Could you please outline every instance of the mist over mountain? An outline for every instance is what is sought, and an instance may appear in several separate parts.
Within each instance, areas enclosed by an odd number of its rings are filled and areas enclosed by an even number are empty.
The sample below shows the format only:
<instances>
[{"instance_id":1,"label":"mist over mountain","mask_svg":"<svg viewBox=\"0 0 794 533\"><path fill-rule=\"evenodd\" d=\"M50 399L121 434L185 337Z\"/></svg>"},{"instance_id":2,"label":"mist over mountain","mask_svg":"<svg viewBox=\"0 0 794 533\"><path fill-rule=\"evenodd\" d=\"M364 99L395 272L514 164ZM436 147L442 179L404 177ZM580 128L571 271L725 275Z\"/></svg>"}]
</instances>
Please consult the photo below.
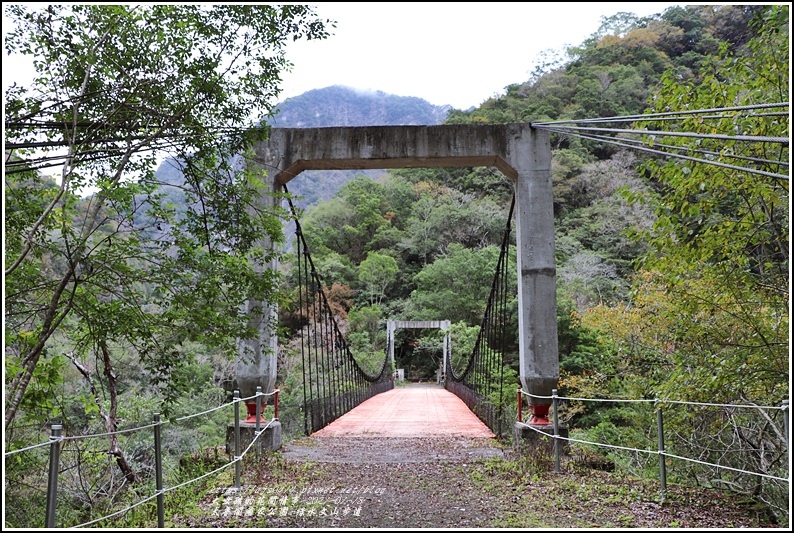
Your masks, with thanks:
<instances>
[{"instance_id":1,"label":"mist over mountain","mask_svg":"<svg viewBox=\"0 0 794 533\"><path fill-rule=\"evenodd\" d=\"M278 128L302 128L344 126L430 125L441 124L451 109L451 105L437 106L417 97L407 97L388 94L381 91L363 91L343 86L338 85L320 89L310 90L298 96L287 99L276 106L278 113L267 122L272 126Z\"/></svg>"}]
</instances>

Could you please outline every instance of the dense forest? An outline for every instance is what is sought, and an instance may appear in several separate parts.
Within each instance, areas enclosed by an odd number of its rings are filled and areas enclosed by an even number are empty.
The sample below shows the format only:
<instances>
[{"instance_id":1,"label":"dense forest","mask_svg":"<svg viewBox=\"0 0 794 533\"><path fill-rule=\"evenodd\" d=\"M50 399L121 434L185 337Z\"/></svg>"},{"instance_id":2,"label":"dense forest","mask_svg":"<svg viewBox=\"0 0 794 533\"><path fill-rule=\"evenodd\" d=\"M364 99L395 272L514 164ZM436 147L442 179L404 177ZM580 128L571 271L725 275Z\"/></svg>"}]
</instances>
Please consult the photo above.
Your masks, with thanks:
<instances>
[{"instance_id":1,"label":"dense forest","mask_svg":"<svg viewBox=\"0 0 794 533\"><path fill-rule=\"evenodd\" d=\"M79 154L67 189L24 161L25 150L7 151L5 177L5 448L17 449L46 440L50 423L60 422L71 435L145 424L155 411L171 418L225 402L235 376L235 338L251 335L238 304L251 294L280 301L279 377L285 417L300 416L301 367L295 340L303 324L295 317L293 235L281 232L278 214L239 208L255 204L257 178L233 163L251 139L245 136L216 147L197 123L190 142L156 173L145 155L116 175L106 161ZM562 396L611 399L654 398L707 403L775 406L790 398L789 291L790 181L631 149L627 143L609 143L552 130L560 389ZM639 129L643 114L727 108L715 117L689 116L665 128L704 135L664 141L688 154L706 150L717 163L744 157L767 174L788 174L788 143L741 143L707 138L719 132L772 139L790 137L788 113L759 112L751 106L789 101L789 8L784 5L676 6L649 18L622 12L603 20L601 29L495 97L470 110L437 109L416 98L387 101L382 93L361 103L343 89L313 91L265 117L273 126L316 126L317 109L328 109L322 120L336 121L333 107L357 108L356 124L405 124L552 123L610 117L630 117ZM302 182L294 191L305 239L350 348L363 366L384 358L387 319L452 321L453 364L463 364L473 345L486 304L512 198L512 182L494 168L454 168L342 174L313 190L324 176ZM682 436L694 455L787 478L789 469L782 426L758 413L738 418L727 408L716 410L683 409L666 421L670 432ZM65 483L70 517L83 518L93 508L110 510L132 487L151 482L152 455L143 441L133 437L75 446ZM566 426L589 439L645 449L655 414L612 402L593 407L571 401L562 413ZM6 525L41 524L26 504L31 498L44 502L46 456L19 454L6 459ZM692 465L674 480L731 490L763 507L772 519L788 524L788 484L722 475ZM441 354L441 332L413 329L399 333L396 365L411 379L435 380ZM223 441L227 420L218 415L166 433L166 447L175 459ZM187 92L203 95L191 108L205 111L206 99L232 100L213 120L234 120L242 99L234 86L215 92L201 83L206 65L196 62ZM266 232L280 245L280 271L257 277L247 267L259 232ZM6 97L6 130L28 140L31 132L8 122L43 113L41 101L32 104L14 91ZM648 475L656 459L614 454L609 459L634 475ZM171 94L150 94L154 102L176 101L167 111L177 117L184 99L176 87ZM100 175L99 192L81 197L90 172L79 167L85 161ZM307 38L322 38L324 29L309 21L291 31ZM100 102L113 112L141 112L137 105ZM517 368L517 345L504 356L513 377ZM262 88L261 99L278 94ZM189 113L178 117L193 127ZM295 10L296 21L310 13Z\"/></svg>"}]
</instances>

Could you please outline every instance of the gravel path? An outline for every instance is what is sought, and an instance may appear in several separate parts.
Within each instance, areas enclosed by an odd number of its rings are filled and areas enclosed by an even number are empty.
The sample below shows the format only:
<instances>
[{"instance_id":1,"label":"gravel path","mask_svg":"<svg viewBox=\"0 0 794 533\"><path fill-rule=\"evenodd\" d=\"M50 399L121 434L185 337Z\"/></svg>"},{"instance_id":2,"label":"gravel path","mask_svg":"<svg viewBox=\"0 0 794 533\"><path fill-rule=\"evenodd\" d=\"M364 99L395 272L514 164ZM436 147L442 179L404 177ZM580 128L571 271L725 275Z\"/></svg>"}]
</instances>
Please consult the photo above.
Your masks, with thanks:
<instances>
[{"instance_id":1,"label":"gravel path","mask_svg":"<svg viewBox=\"0 0 794 533\"><path fill-rule=\"evenodd\" d=\"M505 456L505 450L493 439L441 438L378 438L314 437L302 440L284 446L281 453L283 458L292 461L307 461L325 463L341 463L354 465L371 464L406 464L410 463L471 462L477 459Z\"/></svg>"},{"instance_id":2,"label":"gravel path","mask_svg":"<svg viewBox=\"0 0 794 533\"><path fill-rule=\"evenodd\" d=\"M287 443L281 451L267 455L244 466L242 490L218 489L209 494L199 508L172 523L179 527L266 528L288 529L307 528L595 528L707 528L770 527L754 509L738 506L732 497L703 490L668 485L667 500L660 502L658 483L591 469L570 460L563 464L563 473L555 475L550 457L515 453L511 447L503 447L494 439L440 438L392 438L306 437Z\"/></svg>"},{"instance_id":3,"label":"gravel path","mask_svg":"<svg viewBox=\"0 0 794 533\"><path fill-rule=\"evenodd\" d=\"M710 528L771 527L756 508L738 506L731 496L699 489L668 485L666 499L661 501L658 481L636 479L624 475L596 470L570 459L563 461L563 473L555 473L551 456L540 453L517 452L511 445L502 445L456 396L434 385L421 387L401 387L369 399L341 418L312 435L285 442L281 450L244 461L242 489L213 489L197 508L175 518L172 525L180 527L265 528L289 529L300 528L546 528Z\"/></svg>"}]
</instances>

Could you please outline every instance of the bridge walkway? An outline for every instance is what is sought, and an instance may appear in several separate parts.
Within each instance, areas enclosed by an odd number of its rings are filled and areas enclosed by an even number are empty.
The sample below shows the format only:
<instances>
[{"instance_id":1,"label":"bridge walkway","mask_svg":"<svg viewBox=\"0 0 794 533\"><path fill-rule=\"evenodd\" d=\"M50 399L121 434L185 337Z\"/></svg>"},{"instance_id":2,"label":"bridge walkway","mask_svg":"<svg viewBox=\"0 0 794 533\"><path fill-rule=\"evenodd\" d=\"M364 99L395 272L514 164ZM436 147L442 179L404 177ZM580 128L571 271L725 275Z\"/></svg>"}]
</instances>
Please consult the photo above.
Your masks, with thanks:
<instances>
[{"instance_id":1,"label":"bridge walkway","mask_svg":"<svg viewBox=\"0 0 794 533\"><path fill-rule=\"evenodd\" d=\"M436 384L411 384L398 387L370 398L341 417L312 435L316 437L388 437L399 438L422 437L452 437L476 439L495 437L491 431L457 396Z\"/></svg>"}]
</instances>

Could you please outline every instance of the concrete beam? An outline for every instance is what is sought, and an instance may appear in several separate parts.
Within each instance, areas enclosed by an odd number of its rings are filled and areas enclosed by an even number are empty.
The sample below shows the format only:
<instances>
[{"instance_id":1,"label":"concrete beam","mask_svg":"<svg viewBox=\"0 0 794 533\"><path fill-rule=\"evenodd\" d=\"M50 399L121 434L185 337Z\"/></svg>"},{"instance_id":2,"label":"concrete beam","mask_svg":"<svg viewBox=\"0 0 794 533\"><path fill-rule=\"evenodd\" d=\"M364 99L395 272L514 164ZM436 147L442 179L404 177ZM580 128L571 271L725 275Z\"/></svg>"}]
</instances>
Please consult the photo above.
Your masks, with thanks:
<instances>
[{"instance_id":1,"label":"concrete beam","mask_svg":"<svg viewBox=\"0 0 794 533\"><path fill-rule=\"evenodd\" d=\"M511 134L511 128L501 125L445 125L437 126L330 127L326 128L280 128L271 130L269 141L259 145L256 151L258 161L274 174L277 185L286 184L304 170L333 170L494 166L512 179L517 179L516 171L504 161Z\"/></svg>"},{"instance_id":2,"label":"concrete beam","mask_svg":"<svg viewBox=\"0 0 794 533\"><path fill-rule=\"evenodd\" d=\"M448 330L451 324L449 320L441 321L413 321L391 320L387 321L393 324L392 329L402 328L405 329L435 329Z\"/></svg>"}]
</instances>

